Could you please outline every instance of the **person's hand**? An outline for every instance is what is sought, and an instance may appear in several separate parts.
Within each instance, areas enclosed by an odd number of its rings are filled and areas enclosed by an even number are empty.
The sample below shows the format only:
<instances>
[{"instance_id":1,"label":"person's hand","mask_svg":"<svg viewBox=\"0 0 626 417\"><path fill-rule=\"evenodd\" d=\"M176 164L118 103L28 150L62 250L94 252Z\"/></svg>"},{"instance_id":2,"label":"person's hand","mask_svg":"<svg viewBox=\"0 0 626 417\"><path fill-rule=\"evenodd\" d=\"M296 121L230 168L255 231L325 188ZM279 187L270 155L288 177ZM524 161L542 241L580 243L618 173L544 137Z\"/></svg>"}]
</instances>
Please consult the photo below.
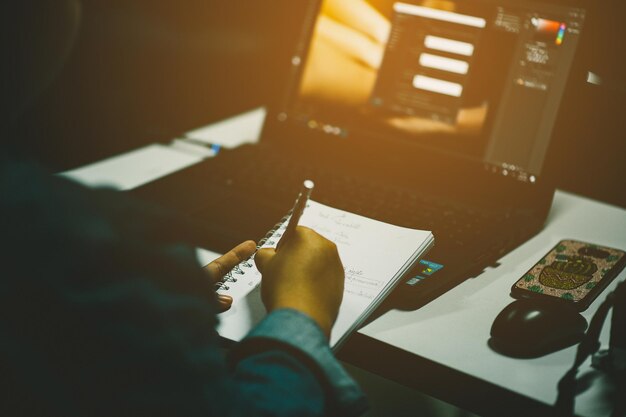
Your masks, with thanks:
<instances>
[{"instance_id":1,"label":"person's hand","mask_svg":"<svg viewBox=\"0 0 626 417\"><path fill-rule=\"evenodd\" d=\"M337 316L343 295L344 281L344 270L335 244L308 228L299 226L289 240L282 245L278 251L270 248L258 250L254 261L262 275L261 292L262 298L268 312L282 308L291 308L306 314L317 322L328 338Z\"/></svg>"},{"instance_id":2,"label":"person's hand","mask_svg":"<svg viewBox=\"0 0 626 417\"><path fill-rule=\"evenodd\" d=\"M204 269L213 283L216 283L222 279L224 275L241 262L251 256L256 251L256 244L252 241L247 241L240 244L222 256L216 259L204 267ZM228 310L232 304L232 297L222 294L217 294L218 306L220 312Z\"/></svg>"},{"instance_id":3,"label":"person's hand","mask_svg":"<svg viewBox=\"0 0 626 417\"><path fill-rule=\"evenodd\" d=\"M382 45L386 44L390 31L390 22L365 0L327 0L323 2L322 13L327 16L368 37L372 40Z\"/></svg>"},{"instance_id":4,"label":"person's hand","mask_svg":"<svg viewBox=\"0 0 626 417\"><path fill-rule=\"evenodd\" d=\"M385 46L390 30L390 22L374 8L364 0L327 0L317 23L300 92L305 96L344 105L360 105L365 103L375 83L376 73L382 61Z\"/></svg>"}]
</instances>

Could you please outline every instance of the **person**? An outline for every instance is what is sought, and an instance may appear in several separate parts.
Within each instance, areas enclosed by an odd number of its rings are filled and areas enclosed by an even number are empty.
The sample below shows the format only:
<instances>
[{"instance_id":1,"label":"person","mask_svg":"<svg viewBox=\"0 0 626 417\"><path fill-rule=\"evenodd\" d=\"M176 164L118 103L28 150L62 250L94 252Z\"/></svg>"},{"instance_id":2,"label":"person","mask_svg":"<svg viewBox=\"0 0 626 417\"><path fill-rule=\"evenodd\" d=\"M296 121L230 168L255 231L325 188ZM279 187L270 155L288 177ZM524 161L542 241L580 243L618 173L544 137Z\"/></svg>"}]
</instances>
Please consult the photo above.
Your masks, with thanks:
<instances>
[{"instance_id":1,"label":"person","mask_svg":"<svg viewBox=\"0 0 626 417\"><path fill-rule=\"evenodd\" d=\"M342 299L344 272L335 245L308 228L298 227L293 238L278 250L264 249L256 253L256 262L263 275L262 296L269 315L224 356L216 330L217 312L230 308L231 298L215 294L215 284L228 270L255 251L255 242L246 241L202 269L197 263L194 251L198 229L174 214L109 189L92 190L50 174L36 164L11 153L10 139L3 129L0 162L0 218L2 234L0 293L0 370L3 382L3 399L0 403L0 415L127 416L201 415L206 416L280 416L359 415L367 408L364 394L336 360L328 347L328 338ZM80 20L80 4L74 0L39 0L4 3L0 8L10 35L4 39L2 69L3 87L2 128L6 128L53 77L68 54Z\"/></svg>"}]
</instances>

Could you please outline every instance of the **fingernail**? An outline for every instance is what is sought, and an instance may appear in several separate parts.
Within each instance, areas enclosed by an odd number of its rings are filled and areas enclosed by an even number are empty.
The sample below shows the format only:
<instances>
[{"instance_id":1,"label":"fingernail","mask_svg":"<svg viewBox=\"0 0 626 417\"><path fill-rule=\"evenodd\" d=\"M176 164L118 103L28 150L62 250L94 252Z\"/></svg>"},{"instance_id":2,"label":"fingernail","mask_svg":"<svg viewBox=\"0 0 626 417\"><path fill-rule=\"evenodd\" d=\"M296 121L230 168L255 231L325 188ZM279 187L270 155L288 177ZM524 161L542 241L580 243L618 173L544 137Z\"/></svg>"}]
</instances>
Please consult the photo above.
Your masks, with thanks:
<instances>
[{"instance_id":1,"label":"fingernail","mask_svg":"<svg viewBox=\"0 0 626 417\"><path fill-rule=\"evenodd\" d=\"M218 300L223 303L228 303L228 304L232 303L233 299L231 296L226 295L222 294L218 294Z\"/></svg>"}]
</instances>

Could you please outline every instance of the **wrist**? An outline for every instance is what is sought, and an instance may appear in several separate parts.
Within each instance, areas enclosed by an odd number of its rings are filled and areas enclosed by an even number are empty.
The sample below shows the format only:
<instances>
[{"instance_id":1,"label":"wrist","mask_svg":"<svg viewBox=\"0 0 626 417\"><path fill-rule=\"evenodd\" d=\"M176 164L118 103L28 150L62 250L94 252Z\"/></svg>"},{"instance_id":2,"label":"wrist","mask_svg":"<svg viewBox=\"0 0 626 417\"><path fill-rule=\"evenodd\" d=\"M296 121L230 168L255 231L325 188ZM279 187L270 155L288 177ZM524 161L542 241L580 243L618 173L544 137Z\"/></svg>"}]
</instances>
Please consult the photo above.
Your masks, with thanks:
<instances>
[{"instance_id":1,"label":"wrist","mask_svg":"<svg viewBox=\"0 0 626 417\"><path fill-rule=\"evenodd\" d=\"M295 310L311 319L320 329L323 332L327 339L330 339L330 335L334 321L329 315L319 311L319 309L312 307L305 303L293 302L283 302L281 303L277 303L270 308L268 308L268 313L281 309L290 309Z\"/></svg>"}]
</instances>

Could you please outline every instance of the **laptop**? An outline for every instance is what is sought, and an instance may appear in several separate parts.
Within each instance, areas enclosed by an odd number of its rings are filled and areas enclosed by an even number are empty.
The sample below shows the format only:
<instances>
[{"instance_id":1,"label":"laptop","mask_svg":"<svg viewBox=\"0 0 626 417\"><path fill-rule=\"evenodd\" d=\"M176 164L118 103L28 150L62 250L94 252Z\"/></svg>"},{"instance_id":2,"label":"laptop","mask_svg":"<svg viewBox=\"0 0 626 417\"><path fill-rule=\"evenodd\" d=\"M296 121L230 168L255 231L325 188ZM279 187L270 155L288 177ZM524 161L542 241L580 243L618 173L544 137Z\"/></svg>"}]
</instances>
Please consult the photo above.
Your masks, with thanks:
<instances>
[{"instance_id":1,"label":"laptop","mask_svg":"<svg viewBox=\"0 0 626 417\"><path fill-rule=\"evenodd\" d=\"M134 194L176 210L202 227L202 244L221 252L246 239L258 239L289 210L304 179L316 182L313 200L393 224L434 231L435 247L398 287L391 299L398 307L417 308L465 279L473 277L542 229L552 202L554 187L541 174L585 20L586 10L574 2L503 0L422 0L353 2L327 0L307 2L300 35L295 42L284 97L278 106L269 111L259 143L221 152L217 157L135 190Z\"/></svg>"}]
</instances>

